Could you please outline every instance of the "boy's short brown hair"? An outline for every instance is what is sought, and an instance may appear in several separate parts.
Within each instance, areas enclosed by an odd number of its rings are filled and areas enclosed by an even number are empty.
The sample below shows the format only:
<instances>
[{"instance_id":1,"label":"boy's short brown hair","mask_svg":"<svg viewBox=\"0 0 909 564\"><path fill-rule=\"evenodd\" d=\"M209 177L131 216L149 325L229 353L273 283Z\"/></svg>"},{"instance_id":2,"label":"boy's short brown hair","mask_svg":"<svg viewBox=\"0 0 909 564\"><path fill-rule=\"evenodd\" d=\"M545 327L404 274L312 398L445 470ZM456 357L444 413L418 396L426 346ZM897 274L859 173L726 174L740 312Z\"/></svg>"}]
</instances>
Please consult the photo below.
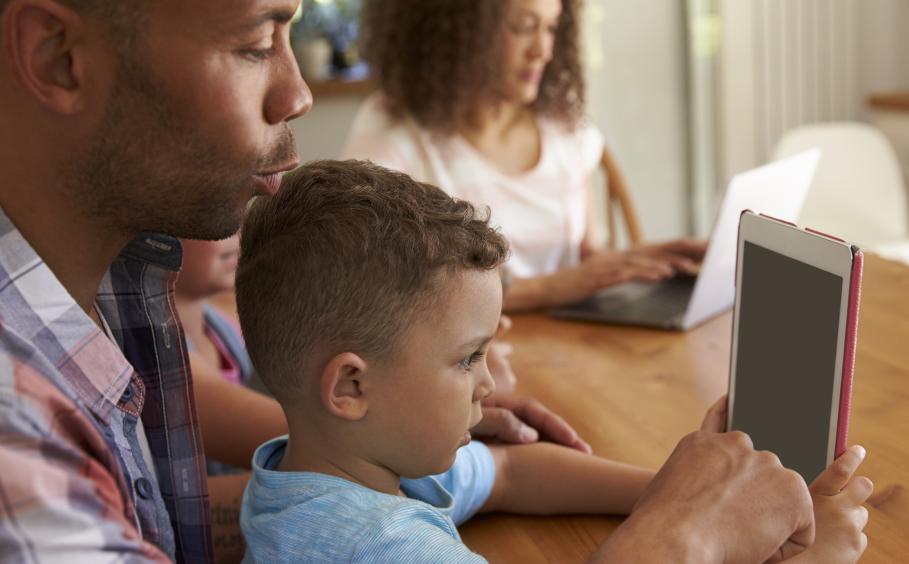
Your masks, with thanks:
<instances>
[{"instance_id":1,"label":"boy's short brown hair","mask_svg":"<svg viewBox=\"0 0 909 564\"><path fill-rule=\"evenodd\" d=\"M236 283L238 311L249 353L266 387L281 400L284 390L299 388L298 374L310 363L346 351L379 358L393 355L401 333L434 304L434 297L445 290L438 274L468 269L493 270L505 260L509 248L503 236L489 225L488 209L482 216L470 203L449 197L441 189L365 161L314 161L286 175L278 195L257 198L250 207L241 234L241 251Z\"/></svg>"}]
</instances>

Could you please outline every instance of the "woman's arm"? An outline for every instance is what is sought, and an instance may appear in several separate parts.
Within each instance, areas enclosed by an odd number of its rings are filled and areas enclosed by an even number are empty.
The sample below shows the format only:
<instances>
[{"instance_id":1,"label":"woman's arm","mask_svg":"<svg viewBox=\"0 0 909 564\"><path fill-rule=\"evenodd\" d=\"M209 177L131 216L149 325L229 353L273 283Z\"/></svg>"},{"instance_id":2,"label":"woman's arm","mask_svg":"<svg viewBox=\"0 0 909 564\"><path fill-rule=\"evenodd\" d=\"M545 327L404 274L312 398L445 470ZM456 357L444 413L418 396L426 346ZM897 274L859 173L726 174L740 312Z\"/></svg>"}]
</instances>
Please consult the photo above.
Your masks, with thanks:
<instances>
[{"instance_id":1,"label":"woman's arm","mask_svg":"<svg viewBox=\"0 0 909 564\"><path fill-rule=\"evenodd\" d=\"M288 432L284 412L276 401L262 394L239 385L226 381L194 353L189 352L197 414L204 443L206 456L227 464L248 469L255 449L265 441Z\"/></svg>"}]
</instances>

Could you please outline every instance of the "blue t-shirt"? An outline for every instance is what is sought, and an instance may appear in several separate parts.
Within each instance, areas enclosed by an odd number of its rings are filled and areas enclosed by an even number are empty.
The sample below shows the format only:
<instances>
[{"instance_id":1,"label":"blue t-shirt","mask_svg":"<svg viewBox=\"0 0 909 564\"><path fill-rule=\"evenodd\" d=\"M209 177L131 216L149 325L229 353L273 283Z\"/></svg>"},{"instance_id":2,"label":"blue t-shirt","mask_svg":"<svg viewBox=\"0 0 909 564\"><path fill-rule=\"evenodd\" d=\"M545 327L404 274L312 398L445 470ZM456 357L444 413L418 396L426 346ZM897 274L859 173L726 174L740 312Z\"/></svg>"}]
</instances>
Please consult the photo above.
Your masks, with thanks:
<instances>
[{"instance_id":1,"label":"blue t-shirt","mask_svg":"<svg viewBox=\"0 0 909 564\"><path fill-rule=\"evenodd\" d=\"M240 519L247 546L244 562L409 562L477 563L486 561L463 544L455 526L473 516L489 498L495 478L495 467L491 453L485 445L474 441L459 450L454 465L444 474L417 479L401 479L401 489L408 497L395 496L375 491L342 478L314 472L281 472L273 470L279 465L287 444L287 436L274 439L260 446L254 455L252 476L244 494Z\"/></svg>"}]
</instances>

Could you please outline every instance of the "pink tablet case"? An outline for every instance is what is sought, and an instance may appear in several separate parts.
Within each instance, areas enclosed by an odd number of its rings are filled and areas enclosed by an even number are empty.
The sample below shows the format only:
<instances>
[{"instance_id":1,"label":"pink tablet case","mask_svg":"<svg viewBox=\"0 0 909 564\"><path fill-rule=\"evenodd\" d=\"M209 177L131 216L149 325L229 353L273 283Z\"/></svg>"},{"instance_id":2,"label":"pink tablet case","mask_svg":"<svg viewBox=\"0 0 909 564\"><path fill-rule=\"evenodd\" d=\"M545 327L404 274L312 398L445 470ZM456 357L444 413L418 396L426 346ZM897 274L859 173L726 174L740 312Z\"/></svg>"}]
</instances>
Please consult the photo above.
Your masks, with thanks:
<instances>
[{"instance_id":1,"label":"pink tablet case","mask_svg":"<svg viewBox=\"0 0 909 564\"><path fill-rule=\"evenodd\" d=\"M838 457L845 451L848 431L848 425L851 407L852 391L855 357L861 287L863 268L863 254L861 250L853 245L853 261L847 319L841 388L839 415L835 448L835 456Z\"/></svg>"}]
</instances>

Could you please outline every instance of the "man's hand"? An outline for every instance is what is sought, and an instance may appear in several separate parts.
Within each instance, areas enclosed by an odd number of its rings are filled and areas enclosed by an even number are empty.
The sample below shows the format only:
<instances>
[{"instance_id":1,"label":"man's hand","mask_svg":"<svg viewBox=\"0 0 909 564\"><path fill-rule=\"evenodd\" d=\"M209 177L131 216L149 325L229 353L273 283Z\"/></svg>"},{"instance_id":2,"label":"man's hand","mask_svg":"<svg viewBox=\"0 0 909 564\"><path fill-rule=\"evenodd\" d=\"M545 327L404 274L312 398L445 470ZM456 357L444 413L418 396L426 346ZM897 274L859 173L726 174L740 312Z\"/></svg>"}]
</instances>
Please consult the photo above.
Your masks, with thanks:
<instances>
[{"instance_id":1,"label":"man's hand","mask_svg":"<svg viewBox=\"0 0 909 564\"><path fill-rule=\"evenodd\" d=\"M814 480L809 489L813 501L816 526L816 538L810 548L788 540L768 562L788 561L792 556L799 555L790 562L806 563L847 563L856 562L867 546L867 538L863 531L868 519L868 512L862 505L873 491L873 483L866 477L852 477L865 456L865 449L854 445L838 458ZM728 396L724 395L709 409L701 426L702 430L720 433L726 430Z\"/></svg>"},{"instance_id":2,"label":"man's hand","mask_svg":"<svg viewBox=\"0 0 909 564\"><path fill-rule=\"evenodd\" d=\"M581 439L573 428L563 419L551 411L538 401L533 399L514 395L495 394L482 401L483 411L483 418L479 424L470 431L477 438L509 443L532 443L542 438L587 453L593 452L590 445Z\"/></svg>"},{"instance_id":3,"label":"man's hand","mask_svg":"<svg viewBox=\"0 0 909 564\"><path fill-rule=\"evenodd\" d=\"M741 432L720 434L708 431L698 431L683 438L642 496L629 518L605 543L596 557L598 562L626 561L630 558L642 561L703 562L763 562L775 555L788 539L796 545L807 546L814 540L815 530L811 498L805 482L796 472L783 468L776 456L767 452L756 452L749 437Z\"/></svg>"},{"instance_id":4,"label":"man's hand","mask_svg":"<svg viewBox=\"0 0 909 564\"><path fill-rule=\"evenodd\" d=\"M728 407L728 394L724 394L708 409L701 426L701 430L717 433L722 433L726 431Z\"/></svg>"}]
</instances>

